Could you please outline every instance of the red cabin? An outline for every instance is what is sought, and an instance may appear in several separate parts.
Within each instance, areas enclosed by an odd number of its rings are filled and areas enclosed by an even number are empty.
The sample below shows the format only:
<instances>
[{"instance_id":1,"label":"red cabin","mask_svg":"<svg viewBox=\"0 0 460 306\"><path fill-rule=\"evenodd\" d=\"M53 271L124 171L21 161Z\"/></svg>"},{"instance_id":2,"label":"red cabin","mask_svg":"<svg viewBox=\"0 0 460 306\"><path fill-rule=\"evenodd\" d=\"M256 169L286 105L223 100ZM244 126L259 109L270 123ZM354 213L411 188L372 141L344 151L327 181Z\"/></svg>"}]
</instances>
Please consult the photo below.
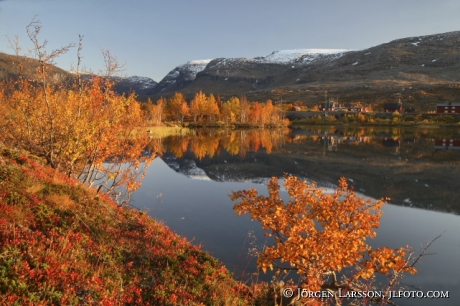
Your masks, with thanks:
<instances>
[{"instance_id":1,"label":"red cabin","mask_svg":"<svg viewBox=\"0 0 460 306\"><path fill-rule=\"evenodd\" d=\"M439 114L460 114L460 104L456 103L452 103L448 102L450 103L438 104L437 103L437 107L436 112Z\"/></svg>"}]
</instances>

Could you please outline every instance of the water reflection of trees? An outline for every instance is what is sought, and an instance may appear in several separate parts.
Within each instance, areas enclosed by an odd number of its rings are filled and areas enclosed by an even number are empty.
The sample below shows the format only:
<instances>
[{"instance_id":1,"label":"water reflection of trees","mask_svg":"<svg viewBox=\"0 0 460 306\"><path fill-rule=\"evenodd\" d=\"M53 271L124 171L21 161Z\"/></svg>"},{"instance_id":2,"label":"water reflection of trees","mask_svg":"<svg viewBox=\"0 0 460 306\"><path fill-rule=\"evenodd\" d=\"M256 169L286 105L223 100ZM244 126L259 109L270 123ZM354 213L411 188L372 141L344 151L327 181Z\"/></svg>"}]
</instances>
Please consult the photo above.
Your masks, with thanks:
<instances>
[{"instance_id":1,"label":"water reflection of trees","mask_svg":"<svg viewBox=\"0 0 460 306\"><path fill-rule=\"evenodd\" d=\"M460 130L449 128L419 128L396 126L363 126L359 127L355 126L312 126L302 130L300 134L293 135L292 142L297 143L301 143L309 139L322 144L328 142L337 144L358 145L369 143L377 147L385 148L399 146L402 144L414 144L415 148L420 150L420 143L427 144L431 150L439 142L449 143L448 148L455 149L460 137Z\"/></svg>"},{"instance_id":2,"label":"water reflection of trees","mask_svg":"<svg viewBox=\"0 0 460 306\"><path fill-rule=\"evenodd\" d=\"M447 153L437 151L433 153L436 148L436 141L443 138L456 144L460 138L460 131L456 129L420 129L397 127L354 127L314 126L292 132L288 129L267 130L263 129L220 130L214 129L199 129L190 134L173 136L162 139L152 139L147 149L151 152L157 152L160 156L166 152L170 152L180 159L187 152L191 152L198 160L207 157L211 158L217 155L223 150L232 155L244 157L248 152L256 152L263 150L270 155L276 148L280 148L289 143L309 146L305 148L299 147L298 150L312 149L315 144L322 147L326 151L339 151L357 146L364 150L370 150L377 154L374 150L379 150L383 153L399 154L404 153L409 157L420 159L425 158L439 160L458 158L454 156L449 158Z\"/></svg>"},{"instance_id":3,"label":"water reflection of trees","mask_svg":"<svg viewBox=\"0 0 460 306\"><path fill-rule=\"evenodd\" d=\"M407 137L412 136L416 138L431 138L433 139L442 137L446 138L458 138L460 134L460 130L457 128L442 128L430 127L426 128L397 126L313 126L303 129L311 134L315 134L320 135L325 133L355 136L371 136L396 137Z\"/></svg>"},{"instance_id":4,"label":"water reflection of trees","mask_svg":"<svg viewBox=\"0 0 460 306\"><path fill-rule=\"evenodd\" d=\"M224 150L233 155L245 156L249 152L256 152L260 150L271 153L274 148L280 147L287 142L291 142L291 137L288 136L290 129L272 129L268 130L262 129L238 130L226 130L198 129L193 134L172 136L162 139L152 139L146 150L153 152L157 152L159 156L166 152L170 152L179 158L184 156L185 152L191 152L200 160L206 156L210 158Z\"/></svg>"}]
</instances>

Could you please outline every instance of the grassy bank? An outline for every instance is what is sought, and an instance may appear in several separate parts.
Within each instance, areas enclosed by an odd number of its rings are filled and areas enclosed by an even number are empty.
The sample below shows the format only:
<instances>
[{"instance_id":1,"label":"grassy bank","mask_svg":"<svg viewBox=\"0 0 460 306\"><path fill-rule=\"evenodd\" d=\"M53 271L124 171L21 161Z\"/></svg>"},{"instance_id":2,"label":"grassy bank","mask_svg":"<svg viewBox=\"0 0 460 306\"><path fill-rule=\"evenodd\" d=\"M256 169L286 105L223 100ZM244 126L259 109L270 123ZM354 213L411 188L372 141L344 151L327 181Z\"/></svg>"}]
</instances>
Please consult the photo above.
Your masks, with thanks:
<instances>
[{"instance_id":1,"label":"grassy bank","mask_svg":"<svg viewBox=\"0 0 460 306\"><path fill-rule=\"evenodd\" d=\"M388 113L336 113L327 115L323 113L319 113L316 115L309 113L303 115L307 117L302 118L298 113L299 117L292 120L291 126L312 125L343 125L378 126L417 126L448 127L460 127L460 115L428 114L420 114L414 115L410 114Z\"/></svg>"},{"instance_id":2,"label":"grassy bank","mask_svg":"<svg viewBox=\"0 0 460 306\"><path fill-rule=\"evenodd\" d=\"M186 135L190 133L190 129L185 127L173 126L150 126L146 128L151 138L164 138L170 136L182 135Z\"/></svg>"},{"instance_id":3,"label":"grassy bank","mask_svg":"<svg viewBox=\"0 0 460 306\"><path fill-rule=\"evenodd\" d=\"M211 256L140 211L118 207L113 201L50 168L43 166L35 159L5 148L0 149L0 303L11 305L91 305L238 305L254 304L247 287L233 280L225 267Z\"/></svg>"}]
</instances>

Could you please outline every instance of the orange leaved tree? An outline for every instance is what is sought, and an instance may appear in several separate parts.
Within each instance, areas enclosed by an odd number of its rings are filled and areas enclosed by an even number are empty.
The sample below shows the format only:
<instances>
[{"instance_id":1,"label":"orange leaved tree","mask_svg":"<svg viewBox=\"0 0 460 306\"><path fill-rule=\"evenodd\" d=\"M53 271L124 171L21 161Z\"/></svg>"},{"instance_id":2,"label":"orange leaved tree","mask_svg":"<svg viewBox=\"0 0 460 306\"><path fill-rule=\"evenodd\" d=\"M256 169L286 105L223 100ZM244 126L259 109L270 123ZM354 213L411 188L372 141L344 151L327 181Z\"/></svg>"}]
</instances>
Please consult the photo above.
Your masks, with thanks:
<instances>
[{"instance_id":1,"label":"orange leaved tree","mask_svg":"<svg viewBox=\"0 0 460 306\"><path fill-rule=\"evenodd\" d=\"M273 244L265 248L259 255L257 264L264 272L269 269L279 272L294 270L301 276L301 288L309 291L326 290L337 296L347 291L380 290L386 294L370 300L377 302L385 302L385 296L399 284L399 280L404 273L417 273L414 267L415 261L412 257L413 252L407 247L394 250L386 247L374 249L368 244L367 239L375 237L381 215L381 210L384 200L376 201L362 198L349 189L345 178L341 178L338 186L333 193L326 193L314 183L310 184L292 176L285 176L284 184L291 200L286 203L281 199L278 178L272 178L268 185L269 196L259 195L255 189L232 192L231 199L240 201L233 207L237 215L250 214L252 218L260 222L267 235L273 237ZM382 287L375 287L372 281L378 273L387 277L389 281Z\"/></svg>"},{"instance_id":2,"label":"orange leaved tree","mask_svg":"<svg viewBox=\"0 0 460 306\"><path fill-rule=\"evenodd\" d=\"M45 51L46 41L40 44L38 37L41 27L40 23L34 19L27 28L27 33L34 46L35 60L25 58L25 65L36 66L36 73L32 76L25 77L19 68L18 78L0 81L0 139L9 147L23 149L41 158L50 166L89 185L97 184L99 189L111 193L117 189L116 195L120 194L121 190L127 194L139 187L140 180L144 173L141 168L148 166L152 156L143 156L142 151L148 143L148 137L143 126L143 115L139 104L133 94L127 96L117 94L114 89L114 83L109 77L119 66L109 52L103 53L107 68L106 77L83 78L79 75L60 80L50 73L53 61L58 56L67 52L72 45L50 52ZM81 39L78 49L78 59L80 62Z\"/></svg>"}]
</instances>

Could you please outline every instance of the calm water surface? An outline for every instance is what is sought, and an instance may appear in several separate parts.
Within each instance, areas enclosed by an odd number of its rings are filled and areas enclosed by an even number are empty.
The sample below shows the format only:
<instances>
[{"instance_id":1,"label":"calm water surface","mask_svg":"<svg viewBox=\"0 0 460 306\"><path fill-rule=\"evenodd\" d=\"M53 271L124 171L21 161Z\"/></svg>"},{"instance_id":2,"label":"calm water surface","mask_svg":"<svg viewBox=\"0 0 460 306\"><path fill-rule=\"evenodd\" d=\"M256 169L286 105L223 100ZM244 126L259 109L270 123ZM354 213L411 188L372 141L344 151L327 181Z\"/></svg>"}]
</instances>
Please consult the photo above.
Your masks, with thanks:
<instances>
[{"instance_id":1,"label":"calm water surface","mask_svg":"<svg viewBox=\"0 0 460 306\"><path fill-rule=\"evenodd\" d=\"M459 174L460 152L454 145L460 137L458 129L394 129L389 128L349 129L330 127L314 128L292 131L236 131L230 132L200 131L193 135L154 140L150 146L163 154L153 162L141 188L134 194L134 205L148 211L150 215L162 221L175 231L199 244L223 262L238 277L246 277L255 270L255 258L248 255L248 248L267 244L259 223L246 216L236 216L233 211L233 203L227 195L233 190L254 188L266 194L266 183L269 177L287 172L315 181L326 188L335 186L339 176L345 176L359 193L374 198L389 196L393 199L385 207L377 237L370 242L374 246L388 246L394 248L410 245L417 251L438 235L443 234L428 251L434 255L424 256L418 266L419 273L404 278L404 283L419 287L423 290L449 290L451 298L447 300L396 300L399 305L458 305L460 301L460 227Z\"/></svg>"}]
</instances>

